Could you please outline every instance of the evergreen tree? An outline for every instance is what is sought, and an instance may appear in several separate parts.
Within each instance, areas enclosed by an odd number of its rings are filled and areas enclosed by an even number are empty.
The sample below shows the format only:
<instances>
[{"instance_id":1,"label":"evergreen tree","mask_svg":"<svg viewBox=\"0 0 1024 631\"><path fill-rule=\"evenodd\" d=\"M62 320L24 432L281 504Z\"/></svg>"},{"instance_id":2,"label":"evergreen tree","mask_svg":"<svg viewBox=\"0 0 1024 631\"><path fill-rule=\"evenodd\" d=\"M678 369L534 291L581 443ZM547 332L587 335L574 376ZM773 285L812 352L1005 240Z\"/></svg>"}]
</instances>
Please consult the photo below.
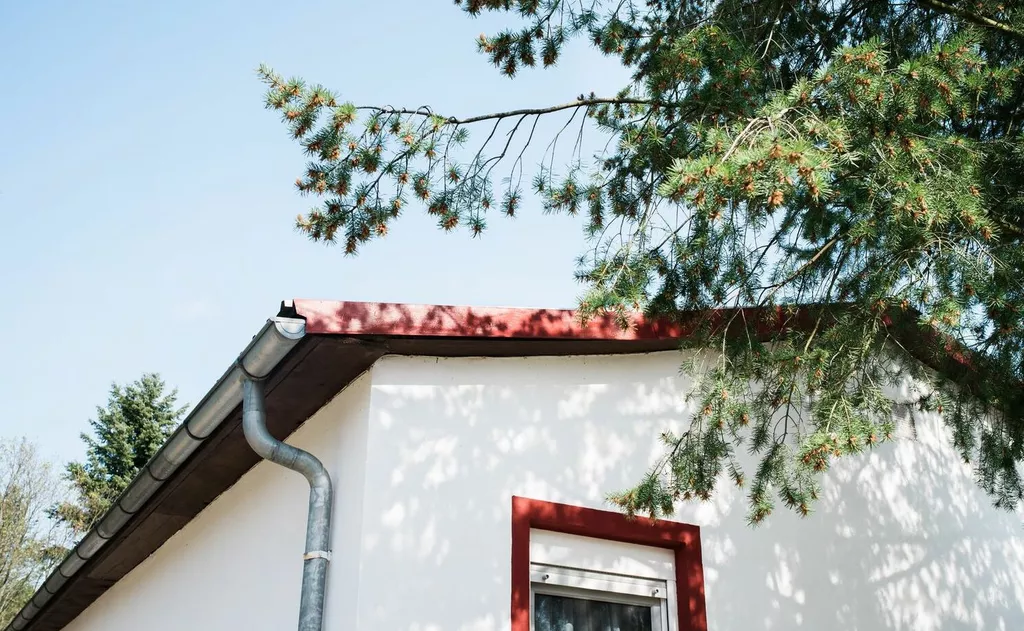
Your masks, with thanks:
<instances>
[{"instance_id":1,"label":"evergreen tree","mask_svg":"<svg viewBox=\"0 0 1024 631\"><path fill-rule=\"evenodd\" d=\"M74 500L55 505L50 512L51 516L79 533L87 532L156 452L179 422L187 408L176 408L177 391L166 392L166 385L157 374L145 374L138 380L125 386L112 385L106 407L98 407L96 418L89 421L94 435L81 434L87 448L85 462L72 462L67 465L65 477L72 485L77 496Z\"/></svg>"},{"instance_id":2,"label":"evergreen tree","mask_svg":"<svg viewBox=\"0 0 1024 631\"><path fill-rule=\"evenodd\" d=\"M539 119L555 116L571 140L596 127L610 142L589 159L577 144L557 169L552 148L533 174L532 189L547 211L582 215L590 242L578 273L588 289L580 304L584 318L609 313L625 324L633 310L684 321L694 326L700 384L693 392L697 413L685 433L666 436L666 459L633 489L613 497L628 512L663 514L680 498L708 498L723 476L748 490L750 522L759 523L779 504L807 515L817 495L821 476L835 458L868 448L892 436L892 402L882 390L910 373L925 380L910 399L944 414L959 449L997 505L1012 509L1023 497L1019 464L1024 456L1024 284L1024 137L1024 79L1024 7L1004 0L613 0L456 0L463 11L505 13L511 26L476 42L479 49L508 78L534 66L553 66L568 43L582 39L632 70L632 81L614 95L584 94L558 105L458 117L431 111L347 103L325 88L260 68L268 107L277 111L311 159L295 186L319 203L296 224L312 240L339 243L347 253L382 235L410 202L420 203L442 228L482 233L489 212L515 216L523 203L523 149L532 143ZM744 472L736 456L743 449L757 454L757 467Z\"/></svg>"}]
</instances>

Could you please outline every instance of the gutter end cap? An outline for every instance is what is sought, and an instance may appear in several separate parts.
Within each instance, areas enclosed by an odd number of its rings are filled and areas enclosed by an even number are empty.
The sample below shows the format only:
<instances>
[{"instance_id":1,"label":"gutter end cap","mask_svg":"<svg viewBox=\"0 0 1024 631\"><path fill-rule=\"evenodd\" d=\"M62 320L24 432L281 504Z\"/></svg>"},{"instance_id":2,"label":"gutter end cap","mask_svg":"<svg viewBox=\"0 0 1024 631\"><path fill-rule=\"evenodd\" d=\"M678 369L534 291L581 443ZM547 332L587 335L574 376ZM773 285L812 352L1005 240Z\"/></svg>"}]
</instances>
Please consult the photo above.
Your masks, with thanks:
<instances>
[{"instance_id":1,"label":"gutter end cap","mask_svg":"<svg viewBox=\"0 0 1024 631\"><path fill-rule=\"evenodd\" d=\"M305 336L305 320L301 319L284 317L274 317L272 321L276 330L279 335L288 340L299 340Z\"/></svg>"}]
</instances>

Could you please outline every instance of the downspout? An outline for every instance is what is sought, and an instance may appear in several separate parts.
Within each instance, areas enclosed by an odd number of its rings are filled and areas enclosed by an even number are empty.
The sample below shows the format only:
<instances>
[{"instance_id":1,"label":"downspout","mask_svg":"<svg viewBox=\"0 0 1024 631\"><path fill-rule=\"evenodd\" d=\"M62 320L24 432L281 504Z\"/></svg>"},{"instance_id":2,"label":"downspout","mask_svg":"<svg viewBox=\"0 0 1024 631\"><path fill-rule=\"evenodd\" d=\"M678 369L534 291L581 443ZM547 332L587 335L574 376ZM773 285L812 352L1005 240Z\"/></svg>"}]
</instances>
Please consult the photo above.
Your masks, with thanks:
<instances>
[{"instance_id":1,"label":"downspout","mask_svg":"<svg viewBox=\"0 0 1024 631\"><path fill-rule=\"evenodd\" d=\"M331 554L330 547L332 500L333 496L331 478L323 465L313 454L275 439L267 430L263 381L247 375L243 383L243 432L248 443L258 455L265 459L301 474L308 480L310 489L300 605L298 631L322 631L327 570Z\"/></svg>"}]
</instances>

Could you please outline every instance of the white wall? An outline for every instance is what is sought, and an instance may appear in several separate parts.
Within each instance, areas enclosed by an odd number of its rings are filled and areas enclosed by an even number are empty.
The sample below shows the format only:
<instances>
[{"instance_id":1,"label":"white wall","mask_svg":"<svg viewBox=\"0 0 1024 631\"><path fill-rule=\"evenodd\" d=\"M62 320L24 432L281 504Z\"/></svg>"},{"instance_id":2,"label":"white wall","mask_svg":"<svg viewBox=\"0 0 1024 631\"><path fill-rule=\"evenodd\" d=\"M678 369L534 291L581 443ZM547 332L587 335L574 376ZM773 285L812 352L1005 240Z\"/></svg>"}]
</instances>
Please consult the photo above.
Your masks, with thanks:
<instances>
[{"instance_id":1,"label":"white wall","mask_svg":"<svg viewBox=\"0 0 1024 631\"><path fill-rule=\"evenodd\" d=\"M514 494L605 509L604 493L631 486L661 452L655 440L659 430L687 416L684 399L689 383L677 377L681 356L672 352L652 355L584 358L482 359L386 358L373 369L358 613L360 631L502 630L509 626L510 497ZM918 418L918 438L887 446L832 468L817 512L804 521L780 509L768 526L753 530L745 524L745 498L726 484L713 503L683 506L676 519L702 526L709 626L713 630L788 629L1024 630L1024 515L996 511L953 452L935 418Z\"/></svg>"},{"instance_id":2,"label":"white wall","mask_svg":"<svg viewBox=\"0 0 1024 631\"><path fill-rule=\"evenodd\" d=\"M98 599L65 629L72 631L198 631L221 629L254 631L294 629L297 621L308 492L304 477L267 462L260 463L152 555ZM358 556L353 552L360 535L367 420L370 382L368 373L356 381L297 430L288 441L320 456L335 482L336 501L345 509L336 511L333 532L335 554L328 597L335 606L327 612L326 629L354 629L354 609L357 592Z\"/></svg>"},{"instance_id":3,"label":"white wall","mask_svg":"<svg viewBox=\"0 0 1024 631\"><path fill-rule=\"evenodd\" d=\"M656 434L689 415L683 399L689 384L677 374L682 357L672 352L651 355L583 358L485 359L386 358L319 412L288 440L321 456L337 484L334 547L325 630L394 631L501 631L509 628L510 500L512 494L605 509L604 494L632 485L661 452ZM683 507L677 519L702 526L709 624L712 631L764 629L1024 630L1024 515L995 512L951 449L934 419L921 418L916 441L903 441L832 469L816 514L803 521L780 509L768 526L753 530L744 523L745 498L727 485L712 503ZM73 631L281 630L294 628L297 613L307 488L301 476L262 463L67 627Z\"/></svg>"}]
</instances>

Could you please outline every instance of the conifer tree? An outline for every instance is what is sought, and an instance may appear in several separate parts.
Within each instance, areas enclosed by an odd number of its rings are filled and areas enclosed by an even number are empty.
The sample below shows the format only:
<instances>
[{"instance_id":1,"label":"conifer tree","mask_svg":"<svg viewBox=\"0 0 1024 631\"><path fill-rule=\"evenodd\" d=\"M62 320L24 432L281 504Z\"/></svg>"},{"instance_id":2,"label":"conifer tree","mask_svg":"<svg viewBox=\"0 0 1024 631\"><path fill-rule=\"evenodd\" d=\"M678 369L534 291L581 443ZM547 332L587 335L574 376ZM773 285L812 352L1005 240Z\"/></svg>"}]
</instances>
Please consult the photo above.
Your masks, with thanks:
<instances>
[{"instance_id":1,"label":"conifer tree","mask_svg":"<svg viewBox=\"0 0 1024 631\"><path fill-rule=\"evenodd\" d=\"M455 0L471 16L490 11L508 16L508 29L478 38L478 50L510 79L529 68L555 66L565 46L580 39L632 70L632 81L613 95L582 94L561 104L468 116L349 102L327 89L260 68L268 108L275 109L311 159L295 187L319 201L296 225L312 240L338 244L349 254L386 232L407 206L420 205L446 230L464 228L478 236L492 214L516 216L530 187L546 210L583 216L588 241L578 274L588 289L580 304L584 318L609 313L625 324L634 310L687 322L697 331L693 422L682 435L665 435L667 457L634 488L613 497L627 512L668 513L678 499L708 498L723 477L746 489L751 523L761 523L778 504L807 515L818 493L821 476L836 458L870 448L893 435L892 404L883 389L910 374L923 383L908 400L943 413L957 447L997 506L1013 508L1024 496L1019 466L1024 454L1024 284L1024 79L1024 6L1003 0L583 0ZM593 157L577 149L557 165L550 152L523 185L522 147L553 139L533 137L539 119L556 116L569 141L594 128L610 141ZM757 466L745 472L737 457L744 449L755 453Z\"/></svg>"},{"instance_id":2,"label":"conifer tree","mask_svg":"<svg viewBox=\"0 0 1024 631\"><path fill-rule=\"evenodd\" d=\"M176 407L177 390L167 392L165 384L157 374L144 374L141 378L125 386L112 384L106 407L98 407L95 419L89 421L94 435L81 434L87 448L85 462L72 462L67 465L65 477L71 484L77 498L53 506L50 515L79 534L87 532L133 479L138 472L156 452L179 422L187 409Z\"/></svg>"}]
</instances>

